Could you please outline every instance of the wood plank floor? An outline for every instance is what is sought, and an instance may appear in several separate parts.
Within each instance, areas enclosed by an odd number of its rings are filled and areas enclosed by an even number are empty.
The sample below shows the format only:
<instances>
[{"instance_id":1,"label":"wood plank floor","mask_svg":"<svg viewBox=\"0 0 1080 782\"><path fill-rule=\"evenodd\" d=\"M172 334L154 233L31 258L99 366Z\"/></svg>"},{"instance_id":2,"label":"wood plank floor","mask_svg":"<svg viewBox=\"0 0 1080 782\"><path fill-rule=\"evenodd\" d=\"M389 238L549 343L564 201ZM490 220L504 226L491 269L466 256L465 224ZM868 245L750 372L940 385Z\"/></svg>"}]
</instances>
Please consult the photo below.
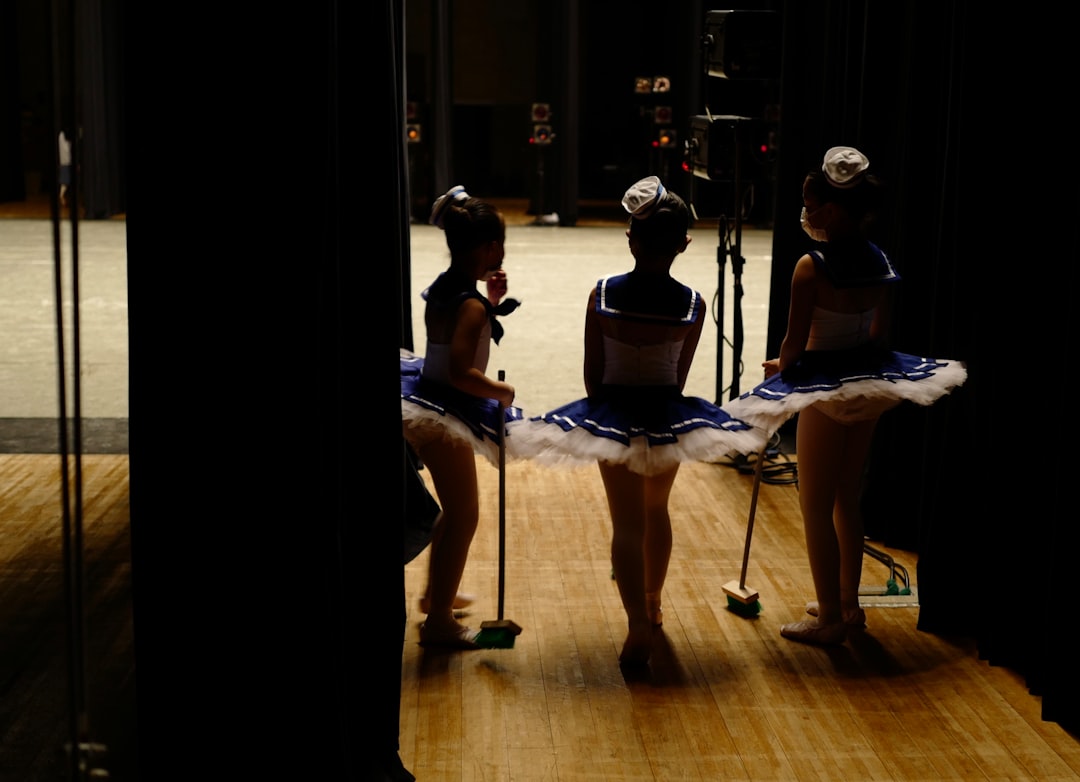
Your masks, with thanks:
<instances>
[{"instance_id":1,"label":"wood plank floor","mask_svg":"<svg viewBox=\"0 0 1080 782\"><path fill-rule=\"evenodd\" d=\"M419 780L935 780L1072 780L1080 778L1080 741L1040 716L1040 703L1011 671L980 662L970 641L924 634L916 629L918 607L900 605L904 598L868 598L868 607L869 630L838 649L823 649L790 643L776 633L779 623L798 618L811 587L799 527L796 485L762 486L747 583L760 591L763 610L755 619L729 613L721 585L739 576L752 478L724 465L687 465L679 474L672 506L676 534L672 568L664 598L665 621L649 676L627 680L616 663L625 623L608 562L609 521L600 481L594 470L553 470L523 463L507 466L507 545L506 616L524 627L513 648L453 653L419 647L417 601L423 587L426 551L405 569L409 618L404 639L401 696L401 758ZM67 694L58 461L55 455L0 455L0 629L0 782L63 779ZM87 669L90 735L108 749L104 764L115 780L134 779L135 673L131 623L128 476L126 455L84 456L87 601ZM497 617L497 470L480 460L482 522L466 572L464 588L479 595L469 621ZM880 591L888 577L887 568L867 558L864 585ZM915 558L908 552L887 550L915 579Z\"/></svg>"},{"instance_id":2,"label":"wood plank floor","mask_svg":"<svg viewBox=\"0 0 1080 782\"><path fill-rule=\"evenodd\" d=\"M506 467L506 555L505 616L524 628L512 649L450 652L419 647L417 602L425 584L426 550L406 567L407 620L402 675L401 758L419 780L477 782L481 780L664 780L1074 780L1080 778L1080 743L1057 725L1040 720L1040 703L1012 671L983 663L968 640L938 637L917 630L916 558L909 552L882 549L909 571L915 595L908 598L866 597L869 629L840 648L826 649L789 642L778 635L779 624L799 618L813 589L802 540L797 484L762 485L746 583L761 593L762 613L749 619L728 611L722 585L740 576L752 478L725 464L693 464L680 470L673 497L674 552L664 596L664 623L648 676L626 679L616 660L625 632L625 619L609 569L609 517L596 469L560 470L513 463ZM480 459L481 520L461 589L479 595L466 622L497 618L498 529L498 471ZM869 556L864 564L864 591L884 591L891 572Z\"/></svg>"},{"instance_id":3,"label":"wood plank floor","mask_svg":"<svg viewBox=\"0 0 1080 782\"><path fill-rule=\"evenodd\" d=\"M70 779L67 755L70 671L62 531L61 457L49 454L1 454L0 459L0 696L0 782L30 782ZM82 458L85 613L85 690L86 736L106 750L98 760L114 781L136 780L135 709L135 675L131 599L130 509L127 455L87 455Z\"/></svg>"}]
</instances>

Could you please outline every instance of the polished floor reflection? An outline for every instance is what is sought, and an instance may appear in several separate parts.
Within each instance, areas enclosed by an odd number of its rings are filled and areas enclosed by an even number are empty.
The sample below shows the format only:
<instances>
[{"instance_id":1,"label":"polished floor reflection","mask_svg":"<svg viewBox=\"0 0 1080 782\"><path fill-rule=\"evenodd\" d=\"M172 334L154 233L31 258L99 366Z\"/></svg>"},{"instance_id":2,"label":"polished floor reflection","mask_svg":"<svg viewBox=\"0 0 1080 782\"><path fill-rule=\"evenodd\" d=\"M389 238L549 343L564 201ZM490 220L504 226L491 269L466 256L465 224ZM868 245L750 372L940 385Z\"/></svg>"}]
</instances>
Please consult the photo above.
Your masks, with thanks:
<instances>
[{"instance_id":1,"label":"polished floor reflection","mask_svg":"<svg viewBox=\"0 0 1080 782\"><path fill-rule=\"evenodd\" d=\"M78 412L83 420L83 450L87 453L127 453L128 401L128 345L126 224L123 220L83 221L77 225L77 279L72 225L62 223L55 243L52 222L43 216L0 219L0 453L48 453L58 450L62 395L69 420ZM78 385L73 370L76 347L80 353ZM78 308L73 306L75 285L78 289ZM76 341L74 329L77 317L80 330ZM61 343L64 349L64 363L59 362ZM64 306L57 308L59 288Z\"/></svg>"}]
</instances>

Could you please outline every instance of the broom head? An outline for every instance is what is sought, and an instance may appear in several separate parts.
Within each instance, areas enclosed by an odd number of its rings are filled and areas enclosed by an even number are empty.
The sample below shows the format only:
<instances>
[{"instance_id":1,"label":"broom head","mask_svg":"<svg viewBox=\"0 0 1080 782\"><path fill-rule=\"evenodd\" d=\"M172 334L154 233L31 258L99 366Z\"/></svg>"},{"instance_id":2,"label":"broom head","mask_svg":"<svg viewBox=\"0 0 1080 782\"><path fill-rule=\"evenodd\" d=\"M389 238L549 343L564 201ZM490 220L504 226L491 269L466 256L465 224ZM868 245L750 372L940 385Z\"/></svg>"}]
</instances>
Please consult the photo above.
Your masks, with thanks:
<instances>
[{"instance_id":1,"label":"broom head","mask_svg":"<svg viewBox=\"0 0 1080 782\"><path fill-rule=\"evenodd\" d=\"M737 581L731 581L722 587L727 596L728 609L741 616L750 617L756 616L761 612L762 608L759 598L759 593L755 590L750 589Z\"/></svg>"},{"instance_id":2,"label":"broom head","mask_svg":"<svg viewBox=\"0 0 1080 782\"><path fill-rule=\"evenodd\" d=\"M516 636L522 632L522 628L513 621L504 619L505 620L492 620L482 622L480 630L474 642L478 646L482 648L513 648Z\"/></svg>"}]
</instances>

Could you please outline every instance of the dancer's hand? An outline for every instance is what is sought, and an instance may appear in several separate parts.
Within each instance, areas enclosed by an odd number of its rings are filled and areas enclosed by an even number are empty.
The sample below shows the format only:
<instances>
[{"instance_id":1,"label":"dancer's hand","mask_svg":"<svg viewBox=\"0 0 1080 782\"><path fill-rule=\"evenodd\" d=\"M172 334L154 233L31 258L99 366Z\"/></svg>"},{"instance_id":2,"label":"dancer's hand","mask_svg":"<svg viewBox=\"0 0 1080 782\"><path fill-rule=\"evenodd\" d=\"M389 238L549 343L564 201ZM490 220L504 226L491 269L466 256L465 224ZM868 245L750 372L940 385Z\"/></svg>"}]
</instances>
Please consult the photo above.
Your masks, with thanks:
<instances>
[{"instance_id":1,"label":"dancer's hand","mask_svg":"<svg viewBox=\"0 0 1080 782\"><path fill-rule=\"evenodd\" d=\"M764 377L767 379L780 372L779 359L770 359L763 362L762 366L764 369Z\"/></svg>"},{"instance_id":2,"label":"dancer's hand","mask_svg":"<svg viewBox=\"0 0 1080 782\"><path fill-rule=\"evenodd\" d=\"M491 274L486 280L487 296L488 300L493 306L498 304L506 294L508 290L507 276L505 270L499 269Z\"/></svg>"},{"instance_id":3,"label":"dancer's hand","mask_svg":"<svg viewBox=\"0 0 1080 782\"><path fill-rule=\"evenodd\" d=\"M511 407L516 396L516 391L514 387L504 382L499 383L500 388L495 398L505 407Z\"/></svg>"}]
</instances>

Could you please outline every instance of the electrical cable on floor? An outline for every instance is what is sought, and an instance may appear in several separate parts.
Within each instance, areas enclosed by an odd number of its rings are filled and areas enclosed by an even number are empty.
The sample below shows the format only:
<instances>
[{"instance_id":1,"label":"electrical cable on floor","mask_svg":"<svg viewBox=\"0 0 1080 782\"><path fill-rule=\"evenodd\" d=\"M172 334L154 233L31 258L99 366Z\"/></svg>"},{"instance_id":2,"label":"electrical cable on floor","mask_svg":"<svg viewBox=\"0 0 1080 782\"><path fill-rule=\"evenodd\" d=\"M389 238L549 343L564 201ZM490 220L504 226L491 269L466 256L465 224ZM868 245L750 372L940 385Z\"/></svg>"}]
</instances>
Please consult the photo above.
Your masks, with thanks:
<instances>
[{"instance_id":1,"label":"electrical cable on floor","mask_svg":"<svg viewBox=\"0 0 1080 782\"><path fill-rule=\"evenodd\" d=\"M725 398L729 396L732 387L730 383L720 391L720 400L716 402L719 406L722 404ZM739 379L743 376L745 365L744 361L740 358L739 365ZM724 336L723 338L723 344L734 351L734 344Z\"/></svg>"},{"instance_id":2,"label":"electrical cable on floor","mask_svg":"<svg viewBox=\"0 0 1080 782\"><path fill-rule=\"evenodd\" d=\"M740 474L750 475L754 474L757 459L763 458L767 461L762 467L761 482L773 485L798 485L797 463L790 460L788 456L780 450L781 437L777 431L772 437L767 445L763 454L738 455L727 464L734 467ZM770 460L781 460L777 463L769 464Z\"/></svg>"}]
</instances>

